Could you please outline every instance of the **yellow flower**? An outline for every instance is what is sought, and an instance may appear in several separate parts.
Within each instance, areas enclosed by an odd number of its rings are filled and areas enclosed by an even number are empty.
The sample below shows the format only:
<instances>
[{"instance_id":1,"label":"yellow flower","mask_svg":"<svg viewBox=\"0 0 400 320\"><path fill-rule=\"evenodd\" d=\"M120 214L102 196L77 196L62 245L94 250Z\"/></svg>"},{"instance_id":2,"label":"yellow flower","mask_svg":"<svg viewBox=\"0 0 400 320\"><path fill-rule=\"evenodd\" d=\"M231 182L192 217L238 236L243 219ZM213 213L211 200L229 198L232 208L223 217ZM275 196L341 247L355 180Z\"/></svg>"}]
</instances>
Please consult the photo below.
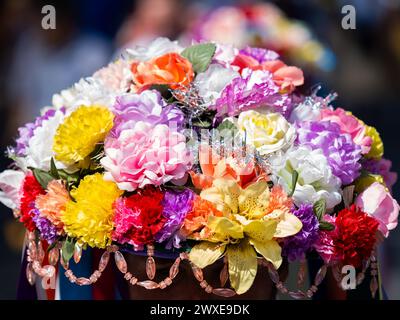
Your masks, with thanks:
<instances>
[{"instance_id":1,"label":"yellow flower","mask_svg":"<svg viewBox=\"0 0 400 320\"><path fill-rule=\"evenodd\" d=\"M288 147L292 144L296 136L294 127L279 113L262 113L252 110L251 110L240 113L238 120L238 128L248 144L254 146L261 155L266 155Z\"/></svg>"},{"instance_id":2,"label":"yellow flower","mask_svg":"<svg viewBox=\"0 0 400 320\"><path fill-rule=\"evenodd\" d=\"M268 212L270 193L267 182L263 181L256 182L243 189L234 181L230 179L215 179L212 187L204 190L200 194L201 198L212 202L218 210L224 213L223 217L210 216L207 225L211 232L211 236L207 240L193 247L189 255L192 262L199 267L203 268L213 263L225 254L228 260L229 274L230 281L232 286L238 294L244 293L251 287L257 272L257 252L273 264L278 269L282 263L281 248L275 238L289 236L297 233L302 228L302 223L298 218L284 210L278 209L270 213Z\"/></svg>"},{"instance_id":3,"label":"yellow flower","mask_svg":"<svg viewBox=\"0 0 400 320\"><path fill-rule=\"evenodd\" d=\"M370 126L366 126L366 135L370 137L371 137L372 141L371 148L367 155L365 156L368 158L380 159L383 155L384 152L384 148L383 143L380 136L378 132L375 128Z\"/></svg>"},{"instance_id":4,"label":"yellow flower","mask_svg":"<svg viewBox=\"0 0 400 320\"><path fill-rule=\"evenodd\" d=\"M384 180L382 176L380 175L369 173L363 173L360 177L356 179L355 184L355 191L356 193L360 193L362 192L375 182L377 182L385 186Z\"/></svg>"},{"instance_id":5,"label":"yellow flower","mask_svg":"<svg viewBox=\"0 0 400 320\"><path fill-rule=\"evenodd\" d=\"M111 243L111 236L113 228L113 203L122 193L114 182L105 181L102 174L98 173L86 176L80 183L79 186L71 191L71 195L75 201L71 200L67 203L65 210L61 215L61 219L64 224L65 232L71 237L77 238L79 242L86 243L92 247L102 248Z\"/></svg>"},{"instance_id":6,"label":"yellow flower","mask_svg":"<svg viewBox=\"0 0 400 320\"><path fill-rule=\"evenodd\" d=\"M53 145L53 149L55 153L55 158L67 164L73 164L76 162L83 161L95 148L96 144L103 141L106 135L113 126L113 114L107 108L100 106L81 106L70 114L65 120L57 129L54 139Z\"/></svg>"}]
</instances>

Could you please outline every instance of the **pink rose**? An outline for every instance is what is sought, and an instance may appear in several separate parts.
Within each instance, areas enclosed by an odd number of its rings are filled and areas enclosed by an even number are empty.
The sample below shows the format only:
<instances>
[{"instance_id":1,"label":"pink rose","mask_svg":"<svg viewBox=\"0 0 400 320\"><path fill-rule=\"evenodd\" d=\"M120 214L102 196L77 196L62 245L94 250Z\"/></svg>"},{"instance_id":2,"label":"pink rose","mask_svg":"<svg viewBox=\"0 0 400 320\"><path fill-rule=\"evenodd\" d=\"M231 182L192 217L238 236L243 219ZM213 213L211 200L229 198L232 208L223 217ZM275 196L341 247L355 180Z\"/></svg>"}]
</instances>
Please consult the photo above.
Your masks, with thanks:
<instances>
[{"instance_id":1,"label":"pink rose","mask_svg":"<svg viewBox=\"0 0 400 320\"><path fill-rule=\"evenodd\" d=\"M342 133L346 133L350 135L355 143L362 147L362 154L367 154L371 147L372 141L371 137L366 135L366 130L365 125L349 112L346 112L344 109L338 108L334 110L329 109L325 109L321 110L321 120L328 121L328 120L339 124Z\"/></svg>"},{"instance_id":2,"label":"pink rose","mask_svg":"<svg viewBox=\"0 0 400 320\"><path fill-rule=\"evenodd\" d=\"M147 185L153 185L158 186L170 181L177 183L185 182L187 177L187 172L191 169L193 161L193 157L186 146L186 139L184 135L176 131L172 130L166 125L159 125L153 126L148 123L140 121L136 123L134 128L123 130L117 138L109 136L106 139L104 148L106 156L100 161L106 170L105 179L115 181L121 190L132 191L138 188L142 188Z\"/></svg>"},{"instance_id":3,"label":"pink rose","mask_svg":"<svg viewBox=\"0 0 400 320\"><path fill-rule=\"evenodd\" d=\"M386 238L389 234L389 230L393 229L397 226L398 220L398 216L400 207L396 200L394 199L384 186L377 182L372 184L357 197L355 203L360 209L376 219L379 223L378 231L379 229Z\"/></svg>"}]
</instances>

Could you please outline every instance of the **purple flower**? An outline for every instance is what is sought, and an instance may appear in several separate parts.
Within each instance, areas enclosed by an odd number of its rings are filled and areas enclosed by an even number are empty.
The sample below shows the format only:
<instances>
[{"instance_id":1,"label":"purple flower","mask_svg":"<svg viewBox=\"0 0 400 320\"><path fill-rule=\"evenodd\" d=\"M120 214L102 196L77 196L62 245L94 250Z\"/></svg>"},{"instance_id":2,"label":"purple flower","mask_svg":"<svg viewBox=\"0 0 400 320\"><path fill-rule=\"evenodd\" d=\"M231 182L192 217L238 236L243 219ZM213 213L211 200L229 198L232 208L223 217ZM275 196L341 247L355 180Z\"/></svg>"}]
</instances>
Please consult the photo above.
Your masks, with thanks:
<instances>
[{"instance_id":1,"label":"purple flower","mask_svg":"<svg viewBox=\"0 0 400 320\"><path fill-rule=\"evenodd\" d=\"M290 113L292 105L290 95L286 94L281 94L279 88L274 82L272 78L272 74L266 71L256 70L258 71L252 71L246 68L243 72L242 77L236 77L231 83L226 86L217 100L214 106L210 108L217 110L217 116L227 115L232 116L239 114L240 112L261 107L269 107L274 111L282 113L285 116Z\"/></svg>"},{"instance_id":2,"label":"purple flower","mask_svg":"<svg viewBox=\"0 0 400 320\"><path fill-rule=\"evenodd\" d=\"M121 132L126 129L132 129L138 121L143 121L154 125L161 124L165 124L170 126L174 125L178 128L182 127L184 120L184 113L174 105L168 105L162 98L158 91L151 91L147 90L142 92L141 94L128 94L118 97L113 109L115 116L113 129L111 131L111 135L116 138L118 138Z\"/></svg>"},{"instance_id":3,"label":"purple flower","mask_svg":"<svg viewBox=\"0 0 400 320\"><path fill-rule=\"evenodd\" d=\"M397 173L395 172L390 171L392 166L392 162L390 160L383 158L382 158L378 160L376 159L367 159L363 161L362 162L362 168L369 172L373 174L381 175L387 187L391 190L393 185L396 183L397 179Z\"/></svg>"},{"instance_id":4,"label":"purple flower","mask_svg":"<svg viewBox=\"0 0 400 320\"><path fill-rule=\"evenodd\" d=\"M162 229L158 232L155 238L157 242L163 242L169 240L166 245L166 248L170 250L173 245L176 249L180 247L179 243L181 239L177 233L185 218L192 206L192 202L194 197L194 193L189 189L182 190L167 190L162 201L163 209L163 215L167 220L164 225Z\"/></svg>"},{"instance_id":5,"label":"purple flower","mask_svg":"<svg viewBox=\"0 0 400 320\"><path fill-rule=\"evenodd\" d=\"M31 211L33 214L32 219L40 233L41 237L45 240L50 244L51 244L56 240L57 236L57 230L55 226L46 218L40 216L40 211L36 208Z\"/></svg>"},{"instance_id":6,"label":"purple flower","mask_svg":"<svg viewBox=\"0 0 400 320\"><path fill-rule=\"evenodd\" d=\"M304 258L307 251L311 249L311 248L318 239L319 222L313 211L313 208L311 204L303 204L296 210L291 211L296 217L300 219L303 225L301 230L296 234L292 236L288 237L284 239L283 248L282 254L288 257L289 261L293 261Z\"/></svg>"},{"instance_id":7,"label":"purple flower","mask_svg":"<svg viewBox=\"0 0 400 320\"><path fill-rule=\"evenodd\" d=\"M265 49L263 48L256 48L247 46L247 47L239 51L240 54L246 55L251 57L258 61L260 63L267 61L277 60L279 58L279 54L274 51Z\"/></svg>"},{"instance_id":8,"label":"purple flower","mask_svg":"<svg viewBox=\"0 0 400 320\"><path fill-rule=\"evenodd\" d=\"M324 154L326 157L334 175L340 179L343 185L349 184L352 182L359 176L361 167L360 161L361 157L361 148L354 143L350 135L341 133L339 124L328 121L307 121L303 122L297 123L297 143L300 145L305 145L309 146L313 149L322 149Z\"/></svg>"},{"instance_id":9,"label":"purple flower","mask_svg":"<svg viewBox=\"0 0 400 320\"><path fill-rule=\"evenodd\" d=\"M15 154L18 156L24 156L29 143L30 138L33 136L34 132L35 129L42 126L43 121L47 120L54 116L56 111L55 109L49 109L43 115L36 118L35 122L25 124L25 126L18 128L19 136L16 140L16 146L14 150Z\"/></svg>"}]
</instances>

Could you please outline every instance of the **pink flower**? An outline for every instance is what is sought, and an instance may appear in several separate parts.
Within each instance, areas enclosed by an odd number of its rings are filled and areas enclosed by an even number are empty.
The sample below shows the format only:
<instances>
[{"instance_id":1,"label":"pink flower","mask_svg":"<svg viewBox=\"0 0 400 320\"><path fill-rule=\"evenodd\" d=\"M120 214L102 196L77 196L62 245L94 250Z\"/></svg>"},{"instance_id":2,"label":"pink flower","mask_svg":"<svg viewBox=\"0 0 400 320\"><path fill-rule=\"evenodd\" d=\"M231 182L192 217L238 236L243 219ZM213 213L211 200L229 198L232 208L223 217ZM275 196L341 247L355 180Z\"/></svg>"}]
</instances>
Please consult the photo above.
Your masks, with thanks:
<instances>
[{"instance_id":1,"label":"pink flower","mask_svg":"<svg viewBox=\"0 0 400 320\"><path fill-rule=\"evenodd\" d=\"M357 197L355 203L360 209L376 219L379 223L378 231L379 229L386 238L389 234L389 230L393 229L397 226L398 220L398 216L400 207L396 200L393 198L384 186L377 182L372 184Z\"/></svg>"},{"instance_id":2,"label":"pink flower","mask_svg":"<svg viewBox=\"0 0 400 320\"><path fill-rule=\"evenodd\" d=\"M171 129L165 125L158 125L154 126L145 122L140 121L135 124L134 129L127 129L122 131L118 137L107 136L104 148L106 156L100 161L106 170L105 179L115 181L121 190L132 191L138 188L142 188L147 185L153 185L158 186L170 181L179 184L186 181L187 173L192 166L193 161L193 157L186 147L186 139L184 135Z\"/></svg>"},{"instance_id":3,"label":"pink flower","mask_svg":"<svg viewBox=\"0 0 400 320\"><path fill-rule=\"evenodd\" d=\"M362 154L367 154L371 147L372 141L371 137L366 135L366 129L364 124L349 112L348 112L341 108L338 108L334 110L329 109L325 109L321 110L321 120L327 121L331 121L339 124L342 133L346 133L350 135L355 143L362 147Z\"/></svg>"},{"instance_id":4,"label":"pink flower","mask_svg":"<svg viewBox=\"0 0 400 320\"><path fill-rule=\"evenodd\" d=\"M334 239L337 234L336 228L331 231L320 230L318 234L318 238L313 247L314 247L325 263L330 264L336 262L339 258L335 253ZM325 213L323 220L328 222L332 224L336 224L335 223L336 218Z\"/></svg>"}]
</instances>

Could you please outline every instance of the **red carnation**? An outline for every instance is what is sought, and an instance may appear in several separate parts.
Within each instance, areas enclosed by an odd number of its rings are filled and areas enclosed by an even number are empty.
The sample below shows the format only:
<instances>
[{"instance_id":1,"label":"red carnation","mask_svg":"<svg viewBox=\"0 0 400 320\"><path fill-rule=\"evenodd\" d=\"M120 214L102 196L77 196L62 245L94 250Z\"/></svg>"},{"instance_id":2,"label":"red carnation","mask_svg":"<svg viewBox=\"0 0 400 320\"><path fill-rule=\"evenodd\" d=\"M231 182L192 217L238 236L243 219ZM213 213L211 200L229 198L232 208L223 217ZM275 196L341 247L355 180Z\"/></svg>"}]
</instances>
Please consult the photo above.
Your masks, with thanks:
<instances>
[{"instance_id":1,"label":"red carnation","mask_svg":"<svg viewBox=\"0 0 400 320\"><path fill-rule=\"evenodd\" d=\"M163 198L163 193L157 189L149 187L141 191L128 197L118 199L114 204L115 213L114 218L115 229L113 235L113 239L121 243L125 243L127 242L137 247L147 244L152 243L156 234L161 230L164 225L166 220L164 216L162 215L163 209L161 202Z\"/></svg>"},{"instance_id":2,"label":"red carnation","mask_svg":"<svg viewBox=\"0 0 400 320\"><path fill-rule=\"evenodd\" d=\"M25 177L22 186L21 190L20 207L20 211L21 215L20 220L25 226L29 231L33 231L36 227L36 226L32 219L32 211L35 207L35 200L39 194L44 194L45 192L41 186L32 173L28 173Z\"/></svg>"},{"instance_id":3,"label":"red carnation","mask_svg":"<svg viewBox=\"0 0 400 320\"><path fill-rule=\"evenodd\" d=\"M370 256L376 241L376 233L379 223L374 218L369 216L354 205L349 208L344 209L338 213L335 223L337 235L334 239L335 252L344 264L352 265L355 267L360 267L363 261Z\"/></svg>"}]
</instances>

